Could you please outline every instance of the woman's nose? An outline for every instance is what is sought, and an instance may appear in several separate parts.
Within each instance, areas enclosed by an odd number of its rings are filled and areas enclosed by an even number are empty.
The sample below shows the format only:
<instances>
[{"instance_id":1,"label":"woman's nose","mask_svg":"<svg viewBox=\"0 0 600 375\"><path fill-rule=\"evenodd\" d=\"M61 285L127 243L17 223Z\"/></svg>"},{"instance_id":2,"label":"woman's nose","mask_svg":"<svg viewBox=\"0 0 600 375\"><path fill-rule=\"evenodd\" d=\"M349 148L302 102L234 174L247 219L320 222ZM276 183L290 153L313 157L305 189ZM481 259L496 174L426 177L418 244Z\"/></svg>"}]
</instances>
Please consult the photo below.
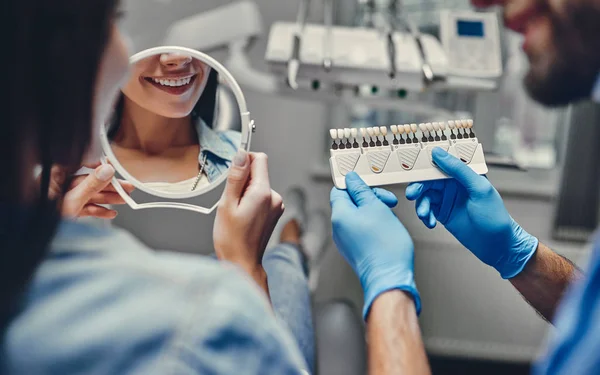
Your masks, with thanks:
<instances>
[{"instance_id":1,"label":"woman's nose","mask_svg":"<svg viewBox=\"0 0 600 375\"><path fill-rule=\"evenodd\" d=\"M172 53L167 54L162 54L160 57L160 62L165 68L170 69L180 69L184 67L192 62L192 57L188 55L182 54Z\"/></svg>"}]
</instances>

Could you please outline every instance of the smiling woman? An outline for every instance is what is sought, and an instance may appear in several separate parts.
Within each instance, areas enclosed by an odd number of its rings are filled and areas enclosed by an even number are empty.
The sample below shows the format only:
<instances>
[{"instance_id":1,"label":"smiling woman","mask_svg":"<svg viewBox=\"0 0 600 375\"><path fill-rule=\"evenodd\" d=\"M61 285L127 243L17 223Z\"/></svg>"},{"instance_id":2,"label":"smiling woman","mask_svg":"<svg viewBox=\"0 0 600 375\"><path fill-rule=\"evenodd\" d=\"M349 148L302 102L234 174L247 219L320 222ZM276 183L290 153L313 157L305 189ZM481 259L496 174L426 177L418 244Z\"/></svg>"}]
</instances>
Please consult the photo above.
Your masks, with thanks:
<instances>
[{"instance_id":1,"label":"smiling woman","mask_svg":"<svg viewBox=\"0 0 600 375\"><path fill-rule=\"evenodd\" d=\"M131 175L151 189L168 193L181 193L194 191L199 187L213 183L229 168L240 144L241 134L236 131L214 131L212 125L218 109L217 93L221 85L217 72L204 62L184 53L161 53L143 59L133 64L132 75L124 88L113 120L109 126L108 134L113 152L118 160Z\"/></svg>"}]
</instances>

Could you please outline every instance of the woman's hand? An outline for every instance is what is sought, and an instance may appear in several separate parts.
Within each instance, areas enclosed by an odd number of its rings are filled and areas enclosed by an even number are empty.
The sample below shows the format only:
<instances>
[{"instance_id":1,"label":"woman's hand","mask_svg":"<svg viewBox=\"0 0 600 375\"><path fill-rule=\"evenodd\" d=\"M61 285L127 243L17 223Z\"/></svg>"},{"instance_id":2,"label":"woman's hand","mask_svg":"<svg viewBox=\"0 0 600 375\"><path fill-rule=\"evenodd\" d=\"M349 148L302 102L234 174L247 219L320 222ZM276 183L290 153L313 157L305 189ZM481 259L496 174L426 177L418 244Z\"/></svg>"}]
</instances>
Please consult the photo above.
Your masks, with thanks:
<instances>
[{"instance_id":1,"label":"woman's hand","mask_svg":"<svg viewBox=\"0 0 600 375\"><path fill-rule=\"evenodd\" d=\"M262 266L262 259L268 241L276 224L284 210L282 197L271 189L269 180L267 155L260 153L247 153L241 150L236 156L229 172L227 184L218 208L213 233L215 249L218 258L236 263L249 273L268 294L266 279L266 274Z\"/></svg>"},{"instance_id":2,"label":"woman's hand","mask_svg":"<svg viewBox=\"0 0 600 375\"><path fill-rule=\"evenodd\" d=\"M102 165L99 163L84 166L95 171L88 175L82 175L74 177L67 192L64 195L62 205L62 216L70 218L81 217L93 217L105 219L114 219L117 215L116 211L100 206L103 205L118 205L126 203L110 183L115 173L114 167L108 165ZM67 175L64 169L58 166L54 166L51 171L51 175L49 193L50 198L59 198L62 194L61 189ZM131 193L134 189L133 185L124 181L120 181L121 185L127 193Z\"/></svg>"}]
</instances>

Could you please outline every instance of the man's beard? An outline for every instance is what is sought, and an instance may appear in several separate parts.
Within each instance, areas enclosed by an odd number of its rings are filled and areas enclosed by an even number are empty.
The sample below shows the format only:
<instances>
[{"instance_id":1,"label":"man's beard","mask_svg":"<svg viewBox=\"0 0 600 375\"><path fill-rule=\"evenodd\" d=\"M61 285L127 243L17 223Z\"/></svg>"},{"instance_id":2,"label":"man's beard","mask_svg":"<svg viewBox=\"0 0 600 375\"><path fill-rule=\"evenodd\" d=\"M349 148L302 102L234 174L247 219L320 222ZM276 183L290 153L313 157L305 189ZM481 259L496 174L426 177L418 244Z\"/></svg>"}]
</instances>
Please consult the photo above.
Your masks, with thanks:
<instances>
[{"instance_id":1,"label":"man's beard","mask_svg":"<svg viewBox=\"0 0 600 375\"><path fill-rule=\"evenodd\" d=\"M524 79L524 84L530 96L535 100L546 106L562 106L589 97L600 72L600 10L589 4L583 4L579 3L566 10L567 18L561 18L551 15L552 33L554 51L546 51L546 56L540 57L551 59L544 72L537 72L532 66Z\"/></svg>"}]
</instances>

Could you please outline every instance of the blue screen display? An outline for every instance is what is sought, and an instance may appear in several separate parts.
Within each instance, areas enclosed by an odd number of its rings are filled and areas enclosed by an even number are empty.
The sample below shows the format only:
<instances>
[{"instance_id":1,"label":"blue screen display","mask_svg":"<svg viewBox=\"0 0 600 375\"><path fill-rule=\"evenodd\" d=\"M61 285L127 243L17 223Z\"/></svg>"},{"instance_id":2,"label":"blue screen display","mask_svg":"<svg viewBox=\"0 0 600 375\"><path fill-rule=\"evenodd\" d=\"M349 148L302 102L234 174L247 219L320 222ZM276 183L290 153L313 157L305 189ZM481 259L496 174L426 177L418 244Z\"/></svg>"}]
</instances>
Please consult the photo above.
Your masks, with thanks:
<instances>
[{"instance_id":1,"label":"blue screen display","mask_svg":"<svg viewBox=\"0 0 600 375\"><path fill-rule=\"evenodd\" d=\"M484 37L484 27L483 22L479 21L471 21L457 20L457 32L459 36L476 37Z\"/></svg>"}]
</instances>

